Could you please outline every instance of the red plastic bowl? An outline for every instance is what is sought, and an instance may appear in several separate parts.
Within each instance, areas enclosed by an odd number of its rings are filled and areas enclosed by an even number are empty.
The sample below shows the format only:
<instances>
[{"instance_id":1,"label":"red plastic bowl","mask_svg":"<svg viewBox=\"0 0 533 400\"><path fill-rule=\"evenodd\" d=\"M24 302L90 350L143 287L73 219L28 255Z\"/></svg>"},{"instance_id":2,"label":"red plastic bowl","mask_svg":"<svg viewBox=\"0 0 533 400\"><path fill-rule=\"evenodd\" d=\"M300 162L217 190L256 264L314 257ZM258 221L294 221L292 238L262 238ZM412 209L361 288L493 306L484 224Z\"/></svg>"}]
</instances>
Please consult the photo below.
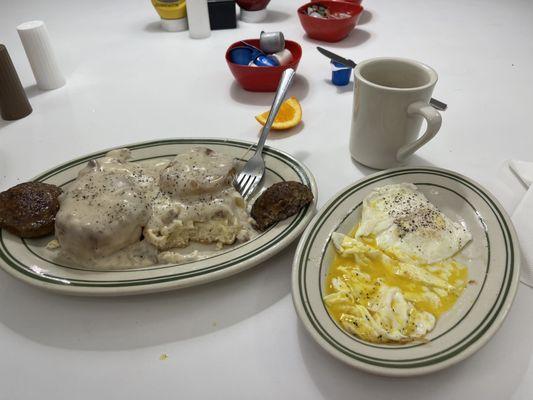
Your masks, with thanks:
<instances>
[{"instance_id":1,"label":"red plastic bowl","mask_svg":"<svg viewBox=\"0 0 533 400\"><path fill-rule=\"evenodd\" d=\"M332 0L335 1L342 1L355 4L359 4L359 6L362 2L362 0Z\"/></svg>"},{"instance_id":2,"label":"red plastic bowl","mask_svg":"<svg viewBox=\"0 0 533 400\"><path fill-rule=\"evenodd\" d=\"M264 9L268 4L271 0L237 0L237 3L242 9L250 11L256 11Z\"/></svg>"},{"instance_id":3,"label":"red plastic bowl","mask_svg":"<svg viewBox=\"0 0 533 400\"><path fill-rule=\"evenodd\" d=\"M273 92L277 89L279 81L284 70L288 68L292 68L296 70L302 55L302 49L300 45L294 41L286 40L285 47L291 51L293 58L291 62L284 66L270 67L253 67L232 63L230 59L230 50L235 47L243 46L242 42L233 43L227 50L225 55L226 61L235 79L243 89L255 92ZM244 39L246 43L259 48L259 39Z\"/></svg>"},{"instance_id":4,"label":"red plastic bowl","mask_svg":"<svg viewBox=\"0 0 533 400\"><path fill-rule=\"evenodd\" d=\"M347 37L354 28L364 8L358 4L336 0L329 0L327 1L314 1L301 6L298 10L298 14L301 23L304 29L310 38L328 42L337 42ZM350 18L338 19L323 19L309 16L306 12L308 6L314 5L312 4L320 4L327 7L332 13L339 12L346 12L351 14Z\"/></svg>"}]
</instances>

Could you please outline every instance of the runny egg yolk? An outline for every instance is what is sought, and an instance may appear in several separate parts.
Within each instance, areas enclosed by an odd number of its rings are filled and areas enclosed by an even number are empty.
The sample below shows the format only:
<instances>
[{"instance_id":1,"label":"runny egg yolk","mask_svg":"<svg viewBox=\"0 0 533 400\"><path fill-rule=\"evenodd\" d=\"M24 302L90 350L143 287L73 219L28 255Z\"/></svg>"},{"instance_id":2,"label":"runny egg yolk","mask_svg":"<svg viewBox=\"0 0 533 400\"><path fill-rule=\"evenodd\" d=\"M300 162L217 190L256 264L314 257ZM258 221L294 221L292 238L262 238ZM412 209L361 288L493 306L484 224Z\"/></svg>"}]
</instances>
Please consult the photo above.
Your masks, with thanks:
<instances>
[{"instance_id":1,"label":"runny egg yolk","mask_svg":"<svg viewBox=\"0 0 533 400\"><path fill-rule=\"evenodd\" d=\"M424 335L433 329L435 320L453 306L462 292L468 280L468 272L467 268L451 258L432 264L406 263L399 260L392 254L388 254L378 248L372 235L355 239L352 231L343 252L338 249L327 274L325 303L330 315L344 328L362 339L374 342L405 342L417 339L422 339ZM388 310L383 311L385 295L392 299L387 304ZM355 248L349 248L350 240L354 241ZM403 315L397 310L403 306ZM395 291L395 295L391 297L390 291Z\"/></svg>"}]
</instances>

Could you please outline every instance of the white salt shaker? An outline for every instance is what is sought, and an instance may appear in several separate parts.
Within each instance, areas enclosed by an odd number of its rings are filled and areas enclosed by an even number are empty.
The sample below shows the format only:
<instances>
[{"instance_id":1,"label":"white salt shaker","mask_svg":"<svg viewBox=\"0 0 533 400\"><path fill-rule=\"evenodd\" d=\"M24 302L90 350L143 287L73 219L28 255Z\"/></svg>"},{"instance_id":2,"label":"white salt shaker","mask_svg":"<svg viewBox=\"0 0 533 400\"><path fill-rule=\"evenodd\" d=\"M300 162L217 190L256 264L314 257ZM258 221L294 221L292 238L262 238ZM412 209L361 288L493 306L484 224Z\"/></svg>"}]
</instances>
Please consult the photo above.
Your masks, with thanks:
<instances>
[{"instance_id":1,"label":"white salt shaker","mask_svg":"<svg viewBox=\"0 0 533 400\"><path fill-rule=\"evenodd\" d=\"M38 87L42 90L47 90L56 89L65 85L66 81L59 66L54 52L52 47L47 28L43 21L31 21L20 24L17 28L18 33L21 40L33 72Z\"/></svg>"},{"instance_id":2,"label":"white salt shaker","mask_svg":"<svg viewBox=\"0 0 533 400\"><path fill-rule=\"evenodd\" d=\"M188 21L189 29L189 36L194 39L200 39L209 37L211 33L210 23L207 0L186 0L187 17Z\"/></svg>"}]
</instances>

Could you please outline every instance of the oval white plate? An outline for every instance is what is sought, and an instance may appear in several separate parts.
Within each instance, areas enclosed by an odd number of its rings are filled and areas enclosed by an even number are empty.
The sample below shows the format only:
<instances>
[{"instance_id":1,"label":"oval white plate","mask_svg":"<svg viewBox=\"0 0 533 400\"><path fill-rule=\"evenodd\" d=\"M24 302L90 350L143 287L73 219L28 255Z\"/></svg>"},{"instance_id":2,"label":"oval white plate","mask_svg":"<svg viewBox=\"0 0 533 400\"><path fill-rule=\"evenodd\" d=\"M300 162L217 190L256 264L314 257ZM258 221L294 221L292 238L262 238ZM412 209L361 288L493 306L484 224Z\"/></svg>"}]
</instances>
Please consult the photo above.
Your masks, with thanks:
<instances>
[{"instance_id":1,"label":"oval white plate","mask_svg":"<svg viewBox=\"0 0 533 400\"><path fill-rule=\"evenodd\" d=\"M405 376L425 374L447 367L468 357L486 343L502 323L513 301L519 279L520 256L515 231L508 217L494 197L472 180L453 172L435 168L399 168L377 173L352 184L335 195L320 211L311 222L300 240L293 265L292 284L293 300L298 314L306 328L317 342L332 355L353 366L377 374L392 376ZM476 283L468 286L453 308L439 319L435 328L427 337L428 343L414 343L403 345L377 345L360 340L341 329L329 315L322 300L326 276L335 250L330 242L330 234L335 231L348 233L360 218L362 200L374 188L388 184L406 182L415 183L431 202L453 219L463 221L472 233L474 238L457 257L469 267L469 275Z\"/></svg>"},{"instance_id":2,"label":"oval white plate","mask_svg":"<svg viewBox=\"0 0 533 400\"><path fill-rule=\"evenodd\" d=\"M125 295L161 291L185 287L209 282L237 273L253 266L267 259L284 248L299 236L314 215L316 207L317 189L313 176L307 168L287 153L265 146L264 155L267 170L263 184L264 188L281 181L298 181L308 186L312 191L315 199L313 203L301 210L298 214L279 223L248 242L226 248L212 257L198 261L179 265L160 265L142 268L110 271L102 271L82 269L56 259L53 253L46 249L46 245L53 237L29 240L19 238L3 230L0 231L0 264L7 272L26 282L42 288L69 294L88 295ZM249 158L252 154L249 150L254 144L248 142L219 139L193 139L185 138L146 142L122 146L132 150L132 160L136 161L161 158L171 158L195 145L203 145L241 160ZM67 162L37 176L34 180L63 186L75 179L79 170L91 159L102 157L109 149Z\"/></svg>"}]
</instances>

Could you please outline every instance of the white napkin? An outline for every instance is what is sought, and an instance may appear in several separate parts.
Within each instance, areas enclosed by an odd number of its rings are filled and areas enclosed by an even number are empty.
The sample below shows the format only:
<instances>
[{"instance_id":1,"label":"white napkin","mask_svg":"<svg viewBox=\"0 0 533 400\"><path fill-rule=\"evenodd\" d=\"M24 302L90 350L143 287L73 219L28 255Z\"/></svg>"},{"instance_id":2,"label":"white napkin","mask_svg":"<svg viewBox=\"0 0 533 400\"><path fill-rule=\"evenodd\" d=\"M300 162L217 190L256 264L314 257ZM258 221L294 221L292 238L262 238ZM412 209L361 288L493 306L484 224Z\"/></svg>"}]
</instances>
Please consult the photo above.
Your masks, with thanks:
<instances>
[{"instance_id":1,"label":"white napkin","mask_svg":"<svg viewBox=\"0 0 533 400\"><path fill-rule=\"evenodd\" d=\"M533 182L533 162L528 162L516 160L510 160L509 165L511 169L522 181L529 188Z\"/></svg>"},{"instance_id":2,"label":"white napkin","mask_svg":"<svg viewBox=\"0 0 533 400\"><path fill-rule=\"evenodd\" d=\"M512 220L517 232L521 246L523 257L521 269L521 281L527 285L533 288L533 184L533 162L527 162L515 160L510 160L509 165L512 170L522 181L529 188L512 215Z\"/></svg>"}]
</instances>

